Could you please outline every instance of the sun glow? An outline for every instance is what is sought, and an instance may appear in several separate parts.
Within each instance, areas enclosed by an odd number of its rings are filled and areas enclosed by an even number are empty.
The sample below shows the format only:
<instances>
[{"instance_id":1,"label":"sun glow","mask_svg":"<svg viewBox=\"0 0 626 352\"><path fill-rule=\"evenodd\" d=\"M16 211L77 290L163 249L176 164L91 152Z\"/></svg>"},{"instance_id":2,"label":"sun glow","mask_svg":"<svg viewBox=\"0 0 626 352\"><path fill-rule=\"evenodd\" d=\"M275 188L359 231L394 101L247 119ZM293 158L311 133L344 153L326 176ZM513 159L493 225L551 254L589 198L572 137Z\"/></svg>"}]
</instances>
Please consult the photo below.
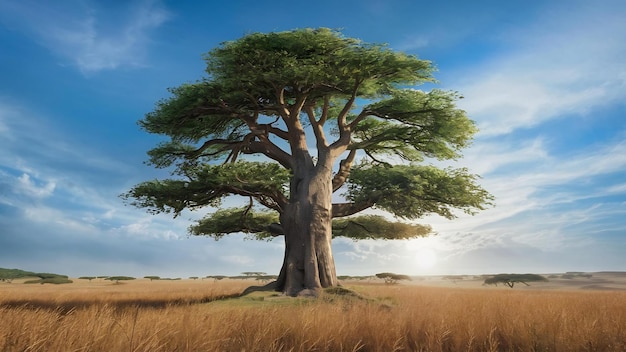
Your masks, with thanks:
<instances>
[{"instance_id":1,"label":"sun glow","mask_svg":"<svg viewBox=\"0 0 626 352\"><path fill-rule=\"evenodd\" d=\"M417 263L421 269L429 269L434 267L437 263L437 255L435 251L429 248L423 248L417 251L416 257Z\"/></svg>"}]
</instances>

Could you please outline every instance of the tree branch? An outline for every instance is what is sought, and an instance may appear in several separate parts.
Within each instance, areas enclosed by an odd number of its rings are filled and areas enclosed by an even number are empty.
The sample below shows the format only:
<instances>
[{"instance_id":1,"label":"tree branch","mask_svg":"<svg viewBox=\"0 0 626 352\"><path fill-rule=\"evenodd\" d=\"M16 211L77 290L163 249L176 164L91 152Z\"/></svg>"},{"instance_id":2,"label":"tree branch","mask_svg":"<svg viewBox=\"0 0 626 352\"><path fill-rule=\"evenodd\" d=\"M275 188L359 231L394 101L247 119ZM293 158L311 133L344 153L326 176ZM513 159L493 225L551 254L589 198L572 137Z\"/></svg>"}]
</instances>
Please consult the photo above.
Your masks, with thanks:
<instances>
[{"instance_id":1,"label":"tree branch","mask_svg":"<svg viewBox=\"0 0 626 352\"><path fill-rule=\"evenodd\" d=\"M233 186L222 186L223 193L227 193L234 194L247 197L251 197L257 200L261 204L271 209L278 211L279 213L282 212L285 205L288 201L284 195L276 193L260 192L245 189Z\"/></svg>"},{"instance_id":2,"label":"tree branch","mask_svg":"<svg viewBox=\"0 0 626 352\"><path fill-rule=\"evenodd\" d=\"M349 133L349 127L346 123L346 119L348 114L352 107L356 99L359 86L360 86L361 81L357 79L355 82L351 96L348 100L339 114L337 120L339 131L341 136L345 133Z\"/></svg>"},{"instance_id":3,"label":"tree branch","mask_svg":"<svg viewBox=\"0 0 626 352\"><path fill-rule=\"evenodd\" d=\"M366 154L367 155L374 161L380 164L384 165L388 167L389 167L393 166L389 163L379 160L373 156L370 152L364 149L363 149Z\"/></svg>"},{"instance_id":4,"label":"tree branch","mask_svg":"<svg viewBox=\"0 0 626 352\"><path fill-rule=\"evenodd\" d=\"M340 166L338 171L333 178L332 183L333 188L333 192L340 188L345 182L349 176L351 167L356 155L356 149L352 149L354 150L350 150L348 156L340 162Z\"/></svg>"},{"instance_id":5,"label":"tree branch","mask_svg":"<svg viewBox=\"0 0 626 352\"><path fill-rule=\"evenodd\" d=\"M367 110L368 109L363 109L359 114L348 126L349 129L353 129L365 118L370 115L371 115L371 111Z\"/></svg>"},{"instance_id":6,"label":"tree branch","mask_svg":"<svg viewBox=\"0 0 626 352\"><path fill-rule=\"evenodd\" d=\"M375 201L371 200L358 203L332 203L332 216L333 218L349 216L357 213L374 206L375 202Z\"/></svg>"},{"instance_id":7,"label":"tree branch","mask_svg":"<svg viewBox=\"0 0 626 352\"><path fill-rule=\"evenodd\" d=\"M248 136L252 135L255 138L251 138L246 144L242 145L241 152L246 154L259 153L263 154L269 158L278 162L284 167L288 169L293 169L293 163L292 156L273 143L269 138L269 130L260 126L255 119L252 118L242 119L247 125L251 132ZM288 136L285 132L284 136ZM258 138L258 142L254 141Z\"/></svg>"},{"instance_id":8,"label":"tree branch","mask_svg":"<svg viewBox=\"0 0 626 352\"><path fill-rule=\"evenodd\" d=\"M322 126L326 123L328 116L329 109L330 105L330 98L327 96L325 96L324 99L324 104L322 108L322 112L319 120L318 123Z\"/></svg>"},{"instance_id":9,"label":"tree branch","mask_svg":"<svg viewBox=\"0 0 626 352\"><path fill-rule=\"evenodd\" d=\"M312 106L306 106L306 113L307 115L315 136L317 148L319 149L327 147L326 138L323 129L323 124L318 123L318 122L315 118L315 114L314 110Z\"/></svg>"}]
</instances>

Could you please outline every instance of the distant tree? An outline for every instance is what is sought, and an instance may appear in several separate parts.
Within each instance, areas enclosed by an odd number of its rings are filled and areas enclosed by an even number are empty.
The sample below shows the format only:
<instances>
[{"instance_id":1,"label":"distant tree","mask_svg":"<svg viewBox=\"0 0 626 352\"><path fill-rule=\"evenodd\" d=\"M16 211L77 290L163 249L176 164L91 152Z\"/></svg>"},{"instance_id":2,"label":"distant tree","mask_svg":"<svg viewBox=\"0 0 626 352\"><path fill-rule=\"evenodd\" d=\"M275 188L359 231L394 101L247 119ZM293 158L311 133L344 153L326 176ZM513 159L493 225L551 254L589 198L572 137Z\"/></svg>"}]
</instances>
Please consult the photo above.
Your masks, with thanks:
<instances>
[{"instance_id":1,"label":"distant tree","mask_svg":"<svg viewBox=\"0 0 626 352\"><path fill-rule=\"evenodd\" d=\"M285 242L285 254L275 288L290 295L338 285L331 243L333 237L388 239L416 238L430 233L430 227L389 222L381 216L355 216L370 207L385 210L401 219L412 220L433 213L452 219L457 209L472 215L490 204L492 197L477 183L478 177L465 169L439 168L435 164L419 165L426 159L451 160L461 157L461 150L470 145L477 126L454 104L460 97L457 93L435 89L428 92L416 89L418 85L434 81L432 63L402 52L396 52L384 45L368 44L325 28L269 33L251 33L238 40L224 43L206 54L208 78L171 89L172 96L160 102L140 123L143 130L171 138L149 151L150 163L158 168L170 168L175 178L140 183L122 196L131 204L155 213L170 212L177 216L184 210L220 205L223 198L240 195L245 202L239 208L219 209L190 227L190 234L211 236L217 239L229 234L244 232L260 239L282 236ZM341 201L333 203L337 193L342 194ZM246 155L262 158L244 160Z\"/></svg>"},{"instance_id":2,"label":"distant tree","mask_svg":"<svg viewBox=\"0 0 626 352\"><path fill-rule=\"evenodd\" d=\"M395 284L399 282L397 281L404 280L409 280L410 282L411 278L409 276L400 274L390 273L384 272L386 273L380 273L376 274L376 277L383 279L386 284Z\"/></svg>"},{"instance_id":3,"label":"distant tree","mask_svg":"<svg viewBox=\"0 0 626 352\"><path fill-rule=\"evenodd\" d=\"M73 283L73 281L69 279L65 276L46 276L48 277L38 279L36 280L28 280L23 283L28 284L34 284L38 283L43 285L44 284L66 284Z\"/></svg>"},{"instance_id":4,"label":"distant tree","mask_svg":"<svg viewBox=\"0 0 626 352\"><path fill-rule=\"evenodd\" d=\"M493 285L497 286L497 284L501 283L513 288L516 283L521 283L527 286L531 286L526 282L530 282L549 281L545 277L535 274L499 274L489 277L484 280L484 285Z\"/></svg>"},{"instance_id":5,"label":"distant tree","mask_svg":"<svg viewBox=\"0 0 626 352\"><path fill-rule=\"evenodd\" d=\"M249 276L259 276L268 275L264 272L242 272L242 275Z\"/></svg>"},{"instance_id":6,"label":"distant tree","mask_svg":"<svg viewBox=\"0 0 626 352\"><path fill-rule=\"evenodd\" d=\"M55 284L70 283L72 282L67 275L63 275L51 273L38 273L20 270L21 269L8 269L0 268L0 280L6 282L12 282L12 280L19 278L32 278L36 277L39 279L33 280L29 280L24 283L42 283L40 284L48 283Z\"/></svg>"},{"instance_id":7,"label":"distant tree","mask_svg":"<svg viewBox=\"0 0 626 352\"><path fill-rule=\"evenodd\" d=\"M217 281L222 280L226 278L227 278L227 276L221 275L212 275L210 276L206 276L206 278L211 278L215 280L213 281Z\"/></svg>"},{"instance_id":8,"label":"distant tree","mask_svg":"<svg viewBox=\"0 0 626 352\"><path fill-rule=\"evenodd\" d=\"M257 281L266 282L277 279L277 276L275 275L259 275L255 276L255 278Z\"/></svg>"},{"instance_id":9,"label":"distant tree","mask_svg":"<svg viewBox=\"0 0 626 352\"><path fill-rule=\"evenodd\" d=\"M35 277L36 275L35 273L18 269L12 269L0 268L0 281L10 283L15 279L30 277Z\"/></svg>"},{"instance_id":10,"label":"distant tree","mask_svg":"<svg viewBox=\"0 0 626 352\"><path fill-rule=\"evenodd\" d=\"M120 283L120 281L124 281L135 280L135 278L134 277L124 276L109 276L111 277L107 277L105 280L115 281L116 285Z\"/></svg>"},{"instance_id":11,"label":"distant tree","mask_svg":"<svg viewBox=\"0 0 626 352\"><path fill-rule=\"evenodd\" d=\"M145 279L150 279L150 281L156 280L160 280L161 279L160 276L144 276Z\"/></svg>"},{"instance_id":12,"label":"distant tree","mask_svg":"<svg viewBox=\"0 0 626 352\"><path fill-rule=\"evenodd\" d=\"M97 277L91 276L82 276L77 279L88 280L90 282Z\"/></svg>"},{"instance_id":13,"label":"distant tree","mask_svg":"<svg viewBox=\"0 0 626 352\"><path fill-rule=\"evenodd\" d=\"M58 278L56 277L66 278L67 280L68 276L67 275L63 275L51 273L35 273L34 276L38 277L41 279Z\"/></svg>"},{"instance_id":14,"label":"distant tree","mask_svg":"<svg viewBox=\"0 0 626 352\"><path fill-rule=\"evenodd\" d=\"M566 272L565 274L561 275L561 278L565 279L584 278L590 278L594 275L582 272Z\"/></svg>"},{"instance_id":15,"label":"distant tree","mask_svg":"<svg viewBox=\"0 0 626 352\"><path fill-rule=\"evenodd\" d=\"M189 278L189 279L196 280L199 278L196 276L192 276L190 277Z\"/></svg>"},{"instance_id":16,"label":"distant tree","mask_svg":"<svg viewBox=\"0 0 626 352\"><path fill-rule=\"evenodd\" d=\"M446 276L445 276L441 279L452 281L455 285L457 281L463 280L465 279L465 275L448 275Z\"/></svg>"}]
</instances>

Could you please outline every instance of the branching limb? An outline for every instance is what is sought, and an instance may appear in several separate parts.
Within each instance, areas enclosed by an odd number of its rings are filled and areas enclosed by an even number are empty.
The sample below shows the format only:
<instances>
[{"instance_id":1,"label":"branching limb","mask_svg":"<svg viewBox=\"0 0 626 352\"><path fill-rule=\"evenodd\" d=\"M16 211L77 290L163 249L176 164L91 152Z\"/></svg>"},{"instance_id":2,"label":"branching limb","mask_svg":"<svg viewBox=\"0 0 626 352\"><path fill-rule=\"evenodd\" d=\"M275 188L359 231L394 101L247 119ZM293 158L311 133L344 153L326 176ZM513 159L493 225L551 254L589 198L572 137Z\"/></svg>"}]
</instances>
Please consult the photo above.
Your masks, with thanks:
<instances>
[{"instance_id":1,"label":"branching limb","mask_svg":"<svg viewBox=\"0 0 626 352\"><path fill-rule=\"evenodd\" d=\"M356 149L352 149L354 150L350 150L348 156L340 162L340 166L338 171L333 178L332 183L333 188L333 192L340 188L345 182L349 176L351 167L356 155Z\"/></svg>"},{"instance_id":2,"label":"branching limb","mask_svg":"<svg viewBox=\"0 0 626 352\"><path fill-rule=\"evenodd\" d=\"M364 151L366 154L368 156L375 162L383 165L387 167L391 167L392 166L391 164L381 160L379 160L370 153L369 151L365 150Z\"/></svg>"},{"instance_id":3,"label":"branching limb","mask_svg":"<svg viewBox=\"0 0 626 352\"><path fill-rule=\"evenodd\" d=\"M318 123L315 117L315 112L313 106L307 106L305 109L310 123L316 139L317 149L325 148L327 145L326 138L323 129L323 124Z\"/></svg>"},{"instance_id":4,"label":"branching limb","mask_svg":"<svg viewBox=\"0 0 626 352\"><path fill-rule=\"evenodd\" d=\"M322 108L322 112L319 120L318 123L322 126L326 123L328 116L330 105L330 98L329 96L325 96L324 100L324 104Z\"/></svg>"},{"instance_id":5,"label":"branching limb","mask_svg":"<svg viewBox=\"0 0 626 352\"><path fill-rule=\"evenodd\" d=\"M260 126L255 119L248 118L244 120L252 132L245 137L250 137L240 149L242 153L248 154L251 153L259 153L263 154L269 158L278 162L284 167L291 170L293 168L291 155L290 155L279 147L269 139L269 130ZM285 133L281 133L282 136L287 137L286 131Z\"/></svg>"},{"instance_id":6,"label":"branching limb","mask_svg":"<svg viewBox=\"0 0 626 352\"><path fill-rule=\"evenodd\" d=\"M350 97L339 114L337 118L338 128L339 128L340 136L346 133L349 133L349 125L346 124L347 120L347 116L352 108L357 96L358 91L361 81L356 78L352 93Z\"/></svg>"},{"instance_id":7,"label":"branching limb","mask_svg":"<svg viewBox=\"0 0 626 352\"><path fill-rule=\"evenodd\" d=\"M371 207L375 204L375 201L371 200L369 201L365 201L358 203L332 203L332 216L333 218L349 216L360 212Z\"/></svg>"},{"instance_id":8,"label":"branching limb","mask_svg":"<svg viewBox=\"0 0 626 352\"><path fill-rule=\"evenodd\" d=\"M277 223L273 223L268 226L267 230L275 236L280 236L284 235L284 231L283 226Z\"/></svg>"},{"instance_id":9,"label":"branching limb","mask_svg":"<svg viewBox=\"0 0 626 352\"><path fill-rule=\"evenodd\" d=\"M348 126L348 128L353 129L364 119L373 114L367 109L363 109L359 114Z\"/></svg>"}]
</instances>

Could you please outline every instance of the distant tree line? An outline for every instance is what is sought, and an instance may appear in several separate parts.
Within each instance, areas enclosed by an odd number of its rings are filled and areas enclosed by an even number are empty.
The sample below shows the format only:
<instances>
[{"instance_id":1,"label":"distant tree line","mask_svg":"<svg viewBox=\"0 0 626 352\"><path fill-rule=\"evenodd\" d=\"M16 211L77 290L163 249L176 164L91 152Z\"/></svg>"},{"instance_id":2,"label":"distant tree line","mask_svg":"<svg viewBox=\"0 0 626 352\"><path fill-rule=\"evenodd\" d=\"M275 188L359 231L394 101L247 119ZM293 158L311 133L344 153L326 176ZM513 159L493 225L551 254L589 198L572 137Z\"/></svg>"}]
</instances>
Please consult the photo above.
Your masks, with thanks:
<instances>
[{"instance_id":1,"label":"distant tree line","mask_svg":"<svg viewBox=\"0 0 626 352\"><path fill-rule=\"evenodd\" d=\"M534 274L498 274L486 278L484 281L484 285L494 285L503 284L511 288L513 288L516 283L521 283L527 286L531 286L527 283L530 282L548 281L548 279L540 275Z\"/></svg>"},{"instance_id":2,"label":"distant tree line","mask_svg":"<svg viewBox=\"0 0 626 352\"><path fill-rule=\"evenodd\" d=\"M23 283L28 284L32 284L36 283L43 284L49 283L50 284L57 284L72 283L72 279L70 281L67 275L63 275L51 273L38 273L26 271L18 269L10 269L0 268L0 281L11 283L14 279L29 278L33 278L32 280L28 280Z\"/></svg>"},{"instance_id":3,"label":"distant tree line","mask_svg":"<svg viewBox=\"0 0 626 352\"><path fill-rule=\"evenodd\" d=\"M377 277L381 279L383 279L386 284L395 284L399 282L397 281L404 280L409 280L410 282L411 278L409 276L405 275L386 272L382 273L379 273L375 275Z\"/></svg>"}]
</instances>

